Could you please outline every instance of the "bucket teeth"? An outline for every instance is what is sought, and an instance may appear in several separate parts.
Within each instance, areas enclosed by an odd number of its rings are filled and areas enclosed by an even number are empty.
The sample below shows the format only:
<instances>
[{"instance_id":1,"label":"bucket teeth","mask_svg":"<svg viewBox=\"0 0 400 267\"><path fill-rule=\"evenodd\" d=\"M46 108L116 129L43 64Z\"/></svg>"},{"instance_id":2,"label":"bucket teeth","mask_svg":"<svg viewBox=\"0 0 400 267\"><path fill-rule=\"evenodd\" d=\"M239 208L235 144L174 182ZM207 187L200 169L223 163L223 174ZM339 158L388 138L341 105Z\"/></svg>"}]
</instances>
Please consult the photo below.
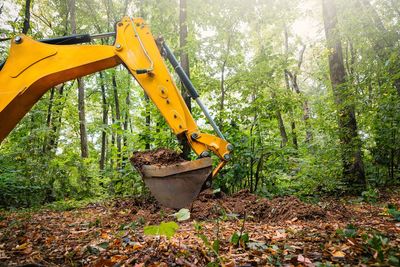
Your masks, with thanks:
<instances>
[{"instance_id":1,"label":"bucket teeth","mask_svg":"<svg viewBox=\"0 0 400 267\"><path fill-rule=\"evenodd\" d=\"M152 194L160 204L166 207L177 209L189 206L195 199L198 195L204 183L211 174L212 170L212 162L211 158L203 158L198 160L179 163L167 166L147 165L142 167L141 174L146 185L150 190Z\"/></svg>"}]
</instances>

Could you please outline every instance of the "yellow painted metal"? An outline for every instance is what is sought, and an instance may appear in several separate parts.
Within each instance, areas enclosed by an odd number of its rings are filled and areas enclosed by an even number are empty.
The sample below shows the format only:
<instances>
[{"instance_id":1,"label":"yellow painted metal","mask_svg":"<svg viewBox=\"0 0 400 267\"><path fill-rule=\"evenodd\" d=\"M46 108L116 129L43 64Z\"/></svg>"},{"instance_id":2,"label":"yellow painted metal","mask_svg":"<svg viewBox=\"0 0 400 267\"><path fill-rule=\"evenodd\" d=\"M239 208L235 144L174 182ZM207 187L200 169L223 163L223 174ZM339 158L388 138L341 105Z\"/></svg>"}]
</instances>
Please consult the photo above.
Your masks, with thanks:
<instances>
[{"instance_id":1,"label":"yellow painted metal","mask_svg":"<svg viewBox=\"0 0 400 267\"><path fill-rule=\"evenodd\" d=\"M115 54L113 46L89 45L70 45L66 46L45 44L35 41L24 35L20 35L22 42L18 44L12 41L9 56L3 68L0 72L0 142L4 139L22 118L49 88L66 81L70 80L101 70L113 67L121 63L120 59Z\"/></svg>"},{"instance_id":2,"label":"yellow painted metal","mask_svg":"<svg viewBox=\"0 0 400 267\"><path fill-rule=\"evenodd\" d=\"M63 82L115 66L122 63L125 65L157 107L175 134L179 136L184 134L195 153L199 155L205 151L211 150L224 162L224 156L230 153L227 149L228 142L218 137L200 132L166 66L148 26L143 19L124 17L117 25L116 40L114 46L96 45L53 45L41 43L33 40L25 35L21 35L22 43L12 43L9 58L0 73L0 142L4 139L20 120L49 88ZM190 137L192 133L197 133L200 137L194 140ZM143 70L148 69L148 73L138 74L136 70ZM219 164L213 176L217 173L224 164Z\"/></svg>"}]
</instances>

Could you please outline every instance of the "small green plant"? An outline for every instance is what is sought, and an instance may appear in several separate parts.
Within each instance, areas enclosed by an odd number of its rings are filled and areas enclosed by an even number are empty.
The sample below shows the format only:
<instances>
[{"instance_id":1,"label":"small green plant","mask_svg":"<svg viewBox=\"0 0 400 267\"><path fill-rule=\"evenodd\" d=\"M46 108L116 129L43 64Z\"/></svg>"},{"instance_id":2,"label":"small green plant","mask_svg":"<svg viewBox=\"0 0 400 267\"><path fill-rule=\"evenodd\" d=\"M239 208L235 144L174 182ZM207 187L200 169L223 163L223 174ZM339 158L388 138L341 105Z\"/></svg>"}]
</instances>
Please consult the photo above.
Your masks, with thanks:
<instances>
[{"instance_id":1,"label":"small green plant","mask_svg":"<svg viewBox=\"0 0 400 267\"><path fill-rule=\"evenodd\" d=\"M88 226L90 227L88 228L97 227L101 226L101 220L99 218L95 218L97 219L93 222L90 222Z\"/></svg>"},{"instance_id":2,"label":"small green plant","mask_svg":"<svg viewBox=\"0 0 400 267\"><path fill-rule=\"evenodd\" d=\"M377 259L382 262L384 259L386 247L389 241L390 240L386 237L380 234L374 234L372 237L367 240L367 244L369 249L372 250L372 254L377 256Z\"/></svg>"},{"instance_id":3,"label":"small green plant","mask_svg":"<svg viewBox=\"0 0 400 267\"><path fill-rule=\"evenodd\" d=\"M368 203L374 203L378 201L379 195L379 191L375 188L370 187L368 190L362 192L361 194L362 200Z\"/></svg>"},{"instance_id":4,"label":"small green plant","mask_svg":"<svg viewBox=\"0 0 400 267\"><path fill-rule=\"evenodd\" d=\"M196 235L201 239L208 250L215 256L216 260L213 261L207 264L208 267L216 267L220 266L223 261L219 254L220 246L220 241L217 235L217 237L214 241L210 241L207 237L208 236L204 235L202 227L200 223L195 222L194 225L196 231Z\"/></svg>"},{"instance_id":5,"label":"small green plant","mask_svg":"<svg viewBox=\"0 0 400 267\"><path fill-rule=\"evenodd\" d=\"M134 230L141 224L136 221L133 221L133 222L126 224L121 224L119 228L120 231L125 230L132 229L130 230Z\"/></svg>"},{"instance_id":6,"label":"small green plant","mask_svg":"<svg viewBox=\"0 0 400 267\"><path fill-rule=\"evenodd\" d=\"M240 247L245 248L247 243L250 241L248 233L246 233L244 232L245 228L246 216L246 212L243 219L241 228L239 232L235 232L231 237L230 242L237 247Z\"/></svg>"},{"instance_id":7,"label":"small green plant","mask_svg":"<svg viewBox=\"0 0 400 267\"><path fill-rule=\"evenodd\" d=\"M144 234L150 236L164 236L170 239L174 236L176 232L179 228L179 225L175 222L172 221L168 222L162 222L158 225L149 225L144 227Z\"/></svg>"},{"instance_id":8,"label":"small green plant","mask_svg":"<svg viewBox=\"0 0 400 267\"><path fill-rule=\"evenodd\" d=\"M353 224L349 224L343 229L339 229L335 232L338 234L344 237L348 238L352 238L357 236L357 229Z\"/></svg>"},{"instance_id":9,"label":"small green plant","mask_svg":"<svg viewBox=\"0 0 400 267\"><path fill-rule=\"evenodd\" d=\"M391 204L388 205L388 209L387 211L396 221L400 221L400 210L397 209L395 205Z\"/></svg>"},{"instance_id":10,"label":"small green plant","mask_svg":"<svg viewBox=\"0 0 400 267\"><path fill-rule=\"evenodd\" d=\"M237 247L241 247L245 248L247 243L250 241L248 233L236 232L231 236L230 242Z\"/></svg>"}]
</instances>

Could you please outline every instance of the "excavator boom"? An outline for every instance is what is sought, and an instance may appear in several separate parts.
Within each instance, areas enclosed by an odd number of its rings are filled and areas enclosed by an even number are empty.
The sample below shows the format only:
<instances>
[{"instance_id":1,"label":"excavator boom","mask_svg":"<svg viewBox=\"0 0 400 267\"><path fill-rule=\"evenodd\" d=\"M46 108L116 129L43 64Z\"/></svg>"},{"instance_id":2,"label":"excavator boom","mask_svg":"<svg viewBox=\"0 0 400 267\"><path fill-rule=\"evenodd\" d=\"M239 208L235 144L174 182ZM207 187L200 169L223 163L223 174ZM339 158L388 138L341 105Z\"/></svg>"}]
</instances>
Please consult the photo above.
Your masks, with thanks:
<instances>
[{"instance_id":1,"label":"excavator boom","mask_svg":"<svg viewBox=\"0 0 400 267\"><path fill-rule=\"evenodd\" d=\"M116 25L115 42L113 46L103 45L77 45L79 38L74 38L75 42L64 38L36 41L22 34L13 38L8 59L0 71L0 143L7 136L22 118L41 97L48 90L55 85L96 72L123 64L134 77L161 113L176 136L183 136L188 142L195 153L201 157L208 156L210 150L221 160L210 175L214 177L230 158L230 154L233 147L225 140L200 100L193 86L183 72L169 48L162 40L157 44L152 35L148 26L142 18L135 18L125 17ZM195 192L190 197L186 197L179 205L166 202L161 204L175 208L190 203L197 195L202 185L211 173L211 162L207 165L210 171L203 171L207 167L194 161L185 165L191 177L198 177L194 171L199 170L201 178L195 185L188 185L194 180L185 178L189 183L182 183L183 178L178 179L180 186L174 187L172 182L177 177L185 176L180 166L176 166L177 174L171 168L168 173L173 176L168 183L166 179L154 183L158 185L164 183L169 186L168 196L179 199L173 203L180 203L179 198L179 193ZM200 132L163 60L160 49L173 65L191 95L202 108L219 137L213 135ZM153 178L147 174L142 174L145 180ZM156 197L162 193L162 186L160 192L152 192ZM88 40L87 35L81 35L83 41ZM108 36L95 36L99 38Z\"/></svg>"}]
</instances>

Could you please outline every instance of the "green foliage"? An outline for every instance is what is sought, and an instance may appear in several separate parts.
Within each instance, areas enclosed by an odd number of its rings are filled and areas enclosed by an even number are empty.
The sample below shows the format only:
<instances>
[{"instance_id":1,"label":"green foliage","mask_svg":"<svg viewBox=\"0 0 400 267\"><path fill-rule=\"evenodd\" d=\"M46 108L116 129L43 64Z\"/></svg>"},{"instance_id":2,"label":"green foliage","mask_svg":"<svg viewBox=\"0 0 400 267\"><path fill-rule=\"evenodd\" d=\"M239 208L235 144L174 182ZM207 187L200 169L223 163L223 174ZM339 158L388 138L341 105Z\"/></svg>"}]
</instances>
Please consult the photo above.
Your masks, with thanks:
<instances>
[{"instance_id":1,"label":"green foliage","mask_svg":"<svg viewBox=\"0 0 400 267\"><path fill-rule=\"evenodd\" d=\"M174 236L175 232L179 229L179 225L174 222L162 222L158 225L149 225L144 227L144 233L145 235L156 236L164 236L168 238L169 239Z\"/></svg>"},{"instance_id":2,"label":"green foliage","mask_svg":"<svg viewBox=\"0 0 400 267\"><path fill-rule=\"evenodd\" d=\"M397 209L395 205L388 205L388 209L387 211L392 217L393 215L394 220L395 220L400 222L400 210Z\"/></svg>"},{"instance_id":3,"label":"green foliage","mask_svg":"<svg viewBox=\"0 0 400 267\"><path fill-rule=\"evenodd\" d=\"M230 239L230 241L231 243L236 246L240 246L244 248L245 248L247 243L250 241L248 233L234 232Z\"/></svg>"},{"instance_id":4,"label":"green foliage","mask_svg":"<svg viewBox=\"0 0 400 267\"><path fill-rule=\"evenodd\" d=\"M379 234L376 234L374 235L366 241L367 243L367 248L372 251L373 256L376 252L377 253L377 257L380 262L384 261L385 257L386 248L389 241L389 239Z\"/></svg>"},{"instance_id":5,"label":"green foliage","mask_svg":"<svg viewBox=\"0 0 400 267\"><path fill-rule=\"evenodd\" d=\"M379 197L379 191L375 188L370 188L366 191L363 191L361 194L362 199L366 202L373 203L377 202L377 201Z\"/></svg>"},{"instance_id":6,"label":"green foliage","mask_svg":"<svg viewBox=\"0 0 400 267\"><path fill-rule=\"evenodd\" d=\"M210 253L215 256L215 260L211 262L208 263L207 266L220 266L223 261L222 260L219 254L220 250L220 242L221 242L218 237L214 240L209 240L207 236L203 233L203 229L200 223L194 222L195 232L196 230L196 236L200 238ZM219 223L218 226L219 228Z\"/></svg>"},{"instance_id":7,"label":"green foliage","mask_svg":"<svg viewBox=\"0 0 400 267\"><path fill-rule=\"evenodd\" d=\"M335 232L340 235L347 238L352 238L357 236L357 228L352 224L348 224L345 229L339 229Z\"/></svg>"}]
</instances>

